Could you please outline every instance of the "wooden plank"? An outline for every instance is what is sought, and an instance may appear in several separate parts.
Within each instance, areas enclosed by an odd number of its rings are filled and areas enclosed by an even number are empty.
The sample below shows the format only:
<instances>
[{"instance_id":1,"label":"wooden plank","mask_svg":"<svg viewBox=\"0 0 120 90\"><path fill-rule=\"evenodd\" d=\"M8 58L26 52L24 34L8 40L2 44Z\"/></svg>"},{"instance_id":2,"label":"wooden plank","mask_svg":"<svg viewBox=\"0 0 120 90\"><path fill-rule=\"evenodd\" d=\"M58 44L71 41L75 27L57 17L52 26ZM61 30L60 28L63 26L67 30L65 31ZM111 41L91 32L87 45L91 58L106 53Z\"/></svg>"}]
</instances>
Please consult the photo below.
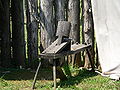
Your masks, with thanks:
<instances>
[{"instance_id":1,"label":"wooden plank","mask_svg":"<svg viewBox=\"0 0 120 90\"><path fill-rule=\"evenodd\" d=\"M56 39L49 47L45 49L42 53L46 53L53 49L57 44L58 43L58 39Z\"/></svg>"},{"instance_id":2,"label":"wooden plank","mask_svg":"<svg viewBox=\"0 0 120 90\"><path fill-rule=\"evenodd\" d=\"M51 52L48 53L57 53L61 52L63 48L65 48L66 45L67 47L68 42L65 42L61 44L56 46Z\"/></svg>"},{"instance_id":3,"label":"wooden plank","mask_svg":"<svg viewBox=\"0 0 120 90\"><path fill-rule=\"evenodd\" d=\"M89 48L92 46L90 45L81 44L75 45L75 43L72 47L71 45L72 49L71 47L72 50L68 51L64 51L56 54L52 53L53 54L49 53L44 54L42 53L40 54L40 58L53 59L55 59L67 56L73 54L79 53L79 52Z\"/></svg>"},{"instance_id":4,"label":"wooden plank","mask_svg":"<svg viewBox=\"0 0 120 90\"><path fill-rule=\"evenodd\" d=\"M46 53L49 54L54 54L59 53L71 42L63 42L63 43L59 45L55 45L58 44L56 42L53 44L49 46L51 47L49 47L44 51L41 53L46 54Z\"/></svg>"},{"instance_id":5,"label":"wooden plank","mask_svg":"<svg viewBox=\"0 0 120 90\"><path fill-rule=\"evenodd\" d=\"M55 54L61 52L64 47L67 46L68 42L65 42L59 45L54 46L52 49L46 52L48 55L48 53L53 54Z\"/></svg>"},{"instance_id":6,"label":"wooden plank","mask_svg":"<svg viewBox=\"0 0 120 90\"><path fill-rule=\"evenodd\" d=\"M81 47L86 47L86 45L84 44L78 44L74 43L76 44L71 45L71 50L74 51L80 48Z\"/></svg>"}]
</instances>

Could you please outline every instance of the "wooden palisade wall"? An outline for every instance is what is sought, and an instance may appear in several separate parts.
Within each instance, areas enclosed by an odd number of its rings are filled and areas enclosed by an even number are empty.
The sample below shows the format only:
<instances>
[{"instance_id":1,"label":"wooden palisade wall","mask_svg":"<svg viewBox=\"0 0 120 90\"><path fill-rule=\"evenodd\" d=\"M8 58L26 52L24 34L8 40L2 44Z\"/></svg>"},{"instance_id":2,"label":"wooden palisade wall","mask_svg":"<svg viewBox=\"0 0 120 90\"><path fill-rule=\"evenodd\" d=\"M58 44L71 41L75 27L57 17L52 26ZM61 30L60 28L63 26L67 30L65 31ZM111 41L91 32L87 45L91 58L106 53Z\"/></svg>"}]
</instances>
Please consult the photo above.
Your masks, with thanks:
<instances>
[{"instance_id":1,"label":"wooden palisade wall","mask_svg":"<svg viewBox=\"0 0 120 90\"><path fill-rule=\"evenodd\" d=\"M93 62L94 60L94 54L95 56L94 49L94 31L91 8L91 3L90 5L91 0L24 0L11 0L3 1L5 0L0 0L0 13L1 11L0 18L0 66L5 67L20 67L20 66L24 67L35 68L38 62L38 51L39 51L38 47L40 47L40 52L41 52L45 49L55 40L56 36L57 23L60 21L66 20L70 22L71 24L70 34L69 36L72 40L72 44L74 43L82 43L82 42L80 42L80 39L84 38L83 43L84 43L89 44L91 43L93 47L89 51L92 57ZM72 59L68 60L71 61L73 65L81 66L82 63L80 54L76 54L78 55L72 55ZM85 55L85 67L89 67L89 63L87 57L87 55ZM44 59L42 64L47 65L46 61ZM80 19L80 18L82 14L83 20ZM40 32L40 36L38 36L38 32ZM80 32L83 32L83 35L80 34ZM24 28L26 24L27 28ZM23 10L23 7L27 7L25 8ZM80 28L82 26L83 30ZM82 6L82 7L79 6L83 5ZM12 22L12 24L9 23ZM24 14L25 11L25 16ZM23 23L26 22L25 24Z\"/></svg>"}]
</instances>

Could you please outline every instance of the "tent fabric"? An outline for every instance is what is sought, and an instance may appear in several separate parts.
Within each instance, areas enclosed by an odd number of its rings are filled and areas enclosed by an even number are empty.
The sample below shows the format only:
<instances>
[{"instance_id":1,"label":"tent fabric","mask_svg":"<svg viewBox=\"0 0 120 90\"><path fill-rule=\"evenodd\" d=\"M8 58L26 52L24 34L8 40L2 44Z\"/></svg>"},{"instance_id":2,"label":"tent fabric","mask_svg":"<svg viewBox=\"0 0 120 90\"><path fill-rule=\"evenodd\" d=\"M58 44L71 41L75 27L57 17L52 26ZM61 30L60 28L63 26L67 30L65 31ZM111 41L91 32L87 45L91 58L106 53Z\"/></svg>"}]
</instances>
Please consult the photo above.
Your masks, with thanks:
<instances>
[{"instance_id":1,"label":"tent fabric","mask_svg":"<svg viewBox=\"0 0 120 90\"><path fill-rule=\"evenodd\" d=\"M93 15L94 25L96 37L97 44L98 48L99 60L101 65L102 71L103 74L106 75L110 75L110 78L115 79L119 79L120 77L120 0L91 0L92 6Z\"/></svg>"}]
</instances>

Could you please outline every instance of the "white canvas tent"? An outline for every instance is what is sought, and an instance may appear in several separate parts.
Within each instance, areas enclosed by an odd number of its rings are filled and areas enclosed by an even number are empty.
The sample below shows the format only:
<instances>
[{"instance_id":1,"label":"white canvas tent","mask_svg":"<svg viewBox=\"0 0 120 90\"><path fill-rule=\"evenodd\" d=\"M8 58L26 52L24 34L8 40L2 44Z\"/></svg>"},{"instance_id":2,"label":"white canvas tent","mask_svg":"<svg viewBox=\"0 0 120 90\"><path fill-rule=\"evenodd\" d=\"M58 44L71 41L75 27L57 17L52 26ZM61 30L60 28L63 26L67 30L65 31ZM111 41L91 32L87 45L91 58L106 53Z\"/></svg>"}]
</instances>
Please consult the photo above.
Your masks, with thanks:
<instances>
[{"instance_id":1,"label":"white canvas tent","mask_svg":"<svg viewBox=\"0 0 120 90\"><path fill-rule=\"evenodd\" d=\"M111 77L109 78L115 79L119 79L120 77L120 0L92 0L92 5L93 15L95 31L97 44L98 46L98 50L99 58L102 69L103 76L104 75L108 75Z\"/></svg>"}]
</instances>

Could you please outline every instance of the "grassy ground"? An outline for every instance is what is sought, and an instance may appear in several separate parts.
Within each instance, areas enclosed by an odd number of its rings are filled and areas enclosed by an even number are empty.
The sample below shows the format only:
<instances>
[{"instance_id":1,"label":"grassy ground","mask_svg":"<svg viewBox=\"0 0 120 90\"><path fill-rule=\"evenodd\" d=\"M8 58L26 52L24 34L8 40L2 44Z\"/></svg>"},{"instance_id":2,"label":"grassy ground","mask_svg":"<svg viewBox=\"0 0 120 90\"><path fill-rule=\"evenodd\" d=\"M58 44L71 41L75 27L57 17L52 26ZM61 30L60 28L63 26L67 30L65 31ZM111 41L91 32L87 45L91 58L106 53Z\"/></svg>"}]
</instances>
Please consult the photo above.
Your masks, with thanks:
<instances>
[{"instance_id":1,"label":"grassy ground","mask_svg":"<svg viewBox=\"0 0 120 90\"><path fill-rule=\"evenodd\" d=\"M108 78L104 77L101 76L93 72L92 72L85 70L81 70L78 68L70 68L70 70L72 73L72 77L69 77L68 75L68 80L66 81L59 81L61 80L57 79L57 85L58 86L57 90L120 90L120 81L113 81ZM30 70L22 70L6 69L1 69L0 72L0 90L30 90L31 88L34 75L35 72L33 72ZM36 89L34 90L53 90L52 72L52 70L48 69L47 69L40 69L40 70L36 84Z\"/></svg>"}]
</instances>

